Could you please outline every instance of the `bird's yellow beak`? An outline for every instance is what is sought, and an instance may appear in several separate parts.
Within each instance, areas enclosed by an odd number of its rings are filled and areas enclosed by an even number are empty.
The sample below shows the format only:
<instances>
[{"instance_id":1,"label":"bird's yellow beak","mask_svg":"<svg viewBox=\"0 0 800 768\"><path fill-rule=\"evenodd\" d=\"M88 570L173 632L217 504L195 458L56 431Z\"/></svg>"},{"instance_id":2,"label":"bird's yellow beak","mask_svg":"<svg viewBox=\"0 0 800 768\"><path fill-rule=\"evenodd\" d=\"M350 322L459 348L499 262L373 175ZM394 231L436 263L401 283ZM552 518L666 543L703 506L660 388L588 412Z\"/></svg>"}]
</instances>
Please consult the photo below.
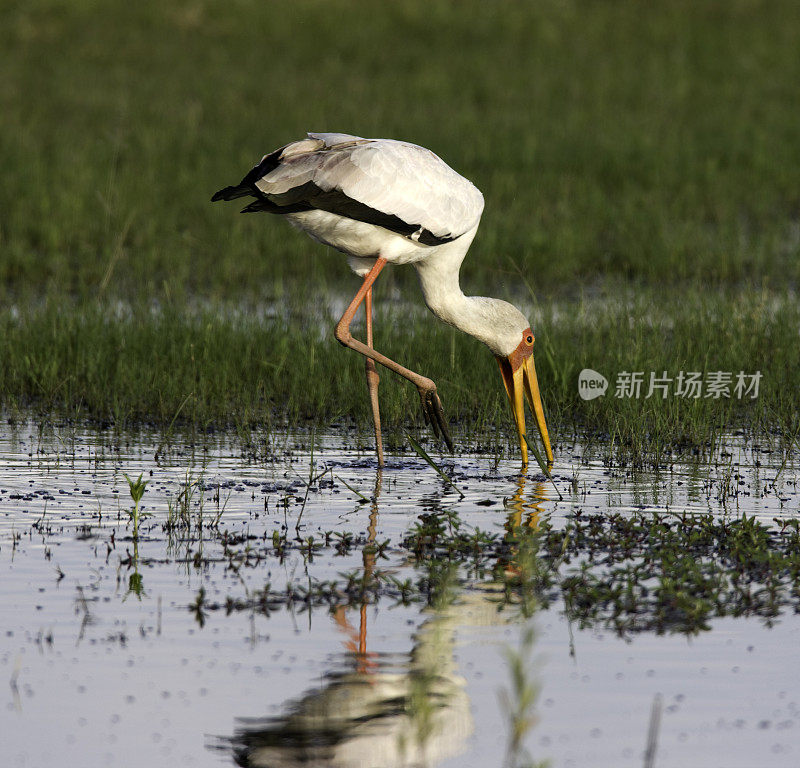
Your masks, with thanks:
<instances>
[{"instance_id":1,"label":"bird's yellow beak","mask_svg":"<svg viewBox=\"0 0 800 768\"><path fill-rule=\"evenodd\" d=\"M507 358L497 357L503 380L511 407L514 421L518 432L524 469L528 464L528 444L526 440L526 428L524 408L524 399L526 395L530 407L534 414L545 452L548 468L553 465L553 455L548 434L532 352L524 356L517 354L519 350Z\"/></svg>"}]
</instances>

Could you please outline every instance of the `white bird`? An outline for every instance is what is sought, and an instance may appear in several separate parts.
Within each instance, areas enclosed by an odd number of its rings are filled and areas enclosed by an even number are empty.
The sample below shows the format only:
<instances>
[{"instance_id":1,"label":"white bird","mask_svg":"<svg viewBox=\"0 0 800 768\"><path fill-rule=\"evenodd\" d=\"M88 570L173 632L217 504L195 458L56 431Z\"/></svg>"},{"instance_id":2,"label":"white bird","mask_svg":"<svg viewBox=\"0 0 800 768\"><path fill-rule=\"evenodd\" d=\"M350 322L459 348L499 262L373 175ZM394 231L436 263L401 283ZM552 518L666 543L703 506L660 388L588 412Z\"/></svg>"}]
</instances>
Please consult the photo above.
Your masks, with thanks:
<instances>
[{"instance_id":1,"label":"white bird","mask_svg":"<svg viewBox=\"0 0 800 768\"><path fill-rule=\"evenodd\" d=\"M372 286L385 264L412 264L417 270L425 302L436 317L484 342L496 356L517 428L524 468L528 460L523 391L533 411L549 464L553 459L533 359L534 336L526 317L512 304L498 299L464 295L459 284L459 269L477 230L484 204L481 192L429 150L410 143L386 139L368 139L339 133L309 133L306 138L286 145L266 155L237 185L225 187L212 196L212 202L250 196L256 198L242 212L264 211L282 216L314 239L347 254L351 268L365 280L336 327L336 340L365 356L368 389L371 401L379 465L384 464L378 397L377 362L411 381L419 390L425 419L452 450L452 442L434 382L375 351L372 337ZM353 338L349 327L361 302L366 302L367 344Z\"/></svg>"}]
</instances>

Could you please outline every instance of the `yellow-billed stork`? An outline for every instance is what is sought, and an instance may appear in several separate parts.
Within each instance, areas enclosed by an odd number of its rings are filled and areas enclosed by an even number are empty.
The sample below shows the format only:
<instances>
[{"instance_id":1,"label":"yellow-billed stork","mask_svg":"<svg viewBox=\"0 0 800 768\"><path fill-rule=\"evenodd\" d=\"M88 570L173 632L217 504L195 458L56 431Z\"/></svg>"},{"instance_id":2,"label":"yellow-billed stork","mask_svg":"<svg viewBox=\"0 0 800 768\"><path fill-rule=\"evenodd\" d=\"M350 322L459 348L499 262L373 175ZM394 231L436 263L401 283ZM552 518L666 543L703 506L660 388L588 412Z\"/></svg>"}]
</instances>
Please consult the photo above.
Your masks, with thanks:
<instances>
[{"instance_id":1,"label":"yellow-billed stork","mask_svg":"<svg viewBox=\"0 0 800 768\"><path fill-rule=\"evenodd\" d=\"M255 198L242 212L263 211L280 215L316 240L347 254L351 268L365 280L335 328L336 340L366 356L367 383L371 401L379 465L384 464L378 398L377 362L412 382L418 389L426 422L453 448L435 382L400 365L374 349L372 334L372 285L386 263L414 265L418 273L425 302L436 317L484 342L497 358L519 436L523 467L527 467L528 449L525 433L524 394L533 410L549 465L553 460L533 359L534 336L526 317L512 304L498 299L464 295L459 284L459 268L476 233L484 205L482 192L429 150L410 143L386 139L368 139L340 133L309 133L306 138L288 144L266 155L237 185L225 187L212 196L212 202L249 196ZM349 327L361 302L366 302L367 344L353 338Z\"/></svg>"}]
</instances>

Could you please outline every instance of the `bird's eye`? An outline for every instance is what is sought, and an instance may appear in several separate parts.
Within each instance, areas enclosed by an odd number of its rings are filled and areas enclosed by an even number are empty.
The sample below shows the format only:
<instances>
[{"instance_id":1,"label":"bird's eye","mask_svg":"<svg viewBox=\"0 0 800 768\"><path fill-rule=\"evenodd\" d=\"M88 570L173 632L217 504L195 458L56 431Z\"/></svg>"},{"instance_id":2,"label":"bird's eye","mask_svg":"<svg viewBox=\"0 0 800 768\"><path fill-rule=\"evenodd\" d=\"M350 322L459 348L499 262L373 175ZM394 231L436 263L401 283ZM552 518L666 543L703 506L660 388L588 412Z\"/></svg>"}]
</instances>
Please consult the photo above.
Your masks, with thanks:
<instances>
[{"instance_id":1,"label":"bird's eye","mask_svg":"<svg viewBox=\"0 0 800 768\"><path fill-rule=\"evenodd\" d=\"M534 341L534 337L533 336L529 334L526 338L526 342L528 345L532 345Z\"/></svg>"}]
</instances>

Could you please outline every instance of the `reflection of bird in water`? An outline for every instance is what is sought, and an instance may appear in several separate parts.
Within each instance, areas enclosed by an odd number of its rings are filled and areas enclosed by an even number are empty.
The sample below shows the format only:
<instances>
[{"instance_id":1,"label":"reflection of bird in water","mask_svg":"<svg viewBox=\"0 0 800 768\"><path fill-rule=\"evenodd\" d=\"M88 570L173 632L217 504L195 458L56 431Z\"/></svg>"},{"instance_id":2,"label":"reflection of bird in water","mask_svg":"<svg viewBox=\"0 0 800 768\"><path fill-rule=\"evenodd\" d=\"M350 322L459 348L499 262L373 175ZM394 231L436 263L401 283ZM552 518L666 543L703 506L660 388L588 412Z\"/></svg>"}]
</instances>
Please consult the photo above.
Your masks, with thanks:
<instances>
[{"instance_id":1,"label":"reflection of bird in water","mask_svg":"<svg viewBox=\"0 0 800 768\"><path fill-rule=\"evenodd\" d=\"M333 618L347 636L346 652L338 669L325 674L322 685L287 705L287 712L278 718L242 719L233 738L226 741L238 765L254 768L264 766L330 766L338 768L359 768L427 765L459 753L473 726L464 680L457 673L453 656L458 615L449 604L430 610L430 615L414 635L414 646L409 655L369 653L367 649L367 602L359 607L359 630L351 627L344 608L337 609ZM378 471L370 516L368 543L364 550L364 576L368 579L374 568L374 551L369 545L375 542L381 475Z\"/></svg>"},{"instance_id":2,"label":"reflection of bird in water","mask_svg":"<svg viewBox=\"0 0 800 768\"><path fill-rule=\"evenodd\" d=\"M350 639L346 646L358 663L358 672L366 672L370 667L374 668L375 664L367 650L367 612L369 601L365 598L360 607L359 630L355 631L347 619L345 606L337 606L334 611L334 617L338 626L349 635ZM382 473L379 467L377 474L367 531L368 535L367 543L362 551L364 580L368 581L374 572L375 562L375 553L374 548L378 511L378 501L382 485Z\"/></svg>"},{"instance_id":3,"label":"reflection of bird in water","mask_svg":"<svg viewBox=\"0 0 800 768\"><path fill-rule=\"evenodd\" d=\"M528 465L525 433L524 396L532 408L549 463L553 461L533 360L534 336L524 315L510 303L494 298L465 296L459 285L459 269L477 230L484 204L481 192L429 150L406 142L333 133L310 133L307 138L289 144L268 154L236 185L225 187L213 195L212 201L254 197L242 212L264 211L280 215L316 240L348 255L351 268L365 280L336 327L336 339L366 357L367 383L372 407L379 466L383 461L376 361L413 383L418 389L426 422L430 422L437 435L441 432L452 451L452 443L434 382L375 351L372 339L372 286L386 263L415 265L426 304L436 317L485 343L497 358L518 432L524 467ZM361 303L366 302L367 344L353 338L349 327Z\"/></svg>"},{"instance_id":4,"label":"reflection of bird in water","mask_svg":"<svg viewBox=\"0 0 800 768\"><path fill-rule=\"evenodd\" d=\"M517 478L517 487L512 497L504 502L509 514L506 523L506 530L510 532L515 528L523 525L534 530L538 527L539 521L544 508L544 503L548 500L545 490L545 484L537 481L533 483L532 500L526 501L525 496L526 477L521 473Z\"/></svg>"},{"instance_id":5,"label":"reflection of bird in water","mask_svg":"<svg viewBox=\"0 0 800 768\"><path fill-rule=\"evenodd\" d=\"M502 584L492 583L475 584L467 591L457 592L456 566L446 570L436 593L445 596L426 610L428 616L414 636L412 650L408 655L371 652L368 647L368 602L358 606L358 627L352 626L344 606L334 611L334 620L346 636L346 651L317 687L286 705L283 715L272 718L240 718L234 736L217 742L217 747L232 752L237 765L253 768L306 766L340 768L394 768L431 765L462 752L474 727L464 679L459 675L454 656L458 632L466 628L491 627L518 619L517 611L499 612L499 603L505 598ZM520 527L535 529L545 496L543 483L535 483L531 500L526 499L524 474L509 504L508 533ZM373 544L376 536L381 478L379 470L369 518L367 546L363 550L364 577L368 580L375 567ZM516 552L507 565L507 570L519 572L525 568ZM529 616L520 602L523 617Z\"/></svg>"},{"instance_id":6,"label":"reflection of bird in water","mask_svg":"<svg viewBox=\"0 0 800 768\"><path fill-rule=\"evenodd\" d=\"M505 583L506 597L513 593L515 603L523 617L530 618L539 608L538 586L541 577L542 562L539 556L539 542L536 534L543 510L543 504L547 500L544 483L534 482L530 501L525 499L525 475L519 475L517 481L517 489L510 499L506 500L507 516L505 526L507 540L514 543L505 556L498 558L497 568L502 570ZM483 585L485 590L497 587L489 587Z\"/></svg>"},{"instance_id":7,"label":"reflection of bird in water","mask_svg":"<svg viewBox=\"0 0 800 768\"><path fill-rule=\"evenodd\" d=\"M456 621L446 613L433 613L414 636L414 649L407 658L372 653L370 666L364 670L349 654L345 660L351 669L340 668L325 675L320 686L287 705L286 712L278 718L241 719L230 744L237 765L250 767L331 766L338 768L360 768L426 765L459 754L473 728L468 697L464 689L465 681L456 673L453 659Z\"/></svg>"}]
</instances>

